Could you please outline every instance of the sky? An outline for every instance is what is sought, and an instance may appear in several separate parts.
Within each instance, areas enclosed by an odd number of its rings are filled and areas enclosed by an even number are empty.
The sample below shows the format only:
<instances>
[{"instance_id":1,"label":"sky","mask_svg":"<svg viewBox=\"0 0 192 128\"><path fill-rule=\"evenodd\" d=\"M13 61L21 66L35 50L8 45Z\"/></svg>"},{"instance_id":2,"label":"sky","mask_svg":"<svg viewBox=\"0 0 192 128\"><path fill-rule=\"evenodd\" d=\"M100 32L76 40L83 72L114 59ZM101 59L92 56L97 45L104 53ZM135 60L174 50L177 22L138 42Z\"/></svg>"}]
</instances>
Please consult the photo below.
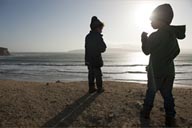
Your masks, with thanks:
<instances>
[{"instance_id":1,"label":"sky","mask_svg":"<svg viewBox=\"0 0 192 128\"><path fill-rule=\"evenodd\" d=\"M103 37L109 49L111 48L140 49L141 42L140 41L140 36L143 31L150 33L154 31L151 27L149 18L151 13L156 6L166 3L170 3L174 11L174 18L172 24L175 25L187 25L186 38L179 42L181 49L184 50L192 51L192 17L190 13L192 12L192 0L0 0L0 47L7 47L12 52L64 52L77 49L83 49L85 36L89 33L90 29L89 25L92 16L97 16L105 25L103 32Z\"/></svg>"}]
</instances>

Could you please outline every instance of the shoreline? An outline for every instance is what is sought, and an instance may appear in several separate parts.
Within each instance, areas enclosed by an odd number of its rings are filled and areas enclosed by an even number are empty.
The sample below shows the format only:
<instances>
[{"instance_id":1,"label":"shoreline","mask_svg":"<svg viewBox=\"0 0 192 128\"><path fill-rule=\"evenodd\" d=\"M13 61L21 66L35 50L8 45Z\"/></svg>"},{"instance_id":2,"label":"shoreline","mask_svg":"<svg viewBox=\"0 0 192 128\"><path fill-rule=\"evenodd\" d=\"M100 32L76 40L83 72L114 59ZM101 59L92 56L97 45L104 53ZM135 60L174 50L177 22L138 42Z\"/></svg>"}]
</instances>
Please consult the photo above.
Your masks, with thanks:
<instances>
[{"instance_id":1,"label":"shoreline","mask_svg":"<svg viewBox=\"0 0 192 128\"><path fill-rule=\"evenodd\" d=\"M62 80L50 81L40 81L26 80L19 80L5 79L0 79L0 81L8 81L23 82L27 82L42 83L57 83L58 81L62 83L67 83L82 82L87 82L87 80L73 80L75 81L69 80L65 80L67 81ZM104 82L114 82L127 83L138 84L142 85L146 85L148 83L146 82L131 81L125 80L104 80ZM183 84L179 83L180 84L174 83L173 87L176 88L192 88L192 85Z\"/></svg>"},{"instance_id":2,"label":"shoreline","mask_svg":"<svg viewBox=\"0 0 192 128\"><path fill-rule=\"evenodd\" d=\"M87 93L88 89L88 83L84 81L72 82L57 82L52 83L40 82L31 82L7 80L0 80L0 126L3 127L43 127L41 126L49 127L57 125L57 126L84 127L140 127L144 125L147 127L144 122L140 119L140 109L142 108L142 104L145 97L146 85L144 84L132 83L124 82L104 81L105 92L100 94L95 94L91 95ZM192 105L191 96L192 92L192 88L173 88L173 95L174 93L177 114L176 119L179 126L180 127L192 126L192 111L191 109ZM164 127L164 113L163 102L162 98L159 93L157 93L155 101L154 107L151 114L151 120L149 126L156 127Z\"/></svg>"}]
</instances>

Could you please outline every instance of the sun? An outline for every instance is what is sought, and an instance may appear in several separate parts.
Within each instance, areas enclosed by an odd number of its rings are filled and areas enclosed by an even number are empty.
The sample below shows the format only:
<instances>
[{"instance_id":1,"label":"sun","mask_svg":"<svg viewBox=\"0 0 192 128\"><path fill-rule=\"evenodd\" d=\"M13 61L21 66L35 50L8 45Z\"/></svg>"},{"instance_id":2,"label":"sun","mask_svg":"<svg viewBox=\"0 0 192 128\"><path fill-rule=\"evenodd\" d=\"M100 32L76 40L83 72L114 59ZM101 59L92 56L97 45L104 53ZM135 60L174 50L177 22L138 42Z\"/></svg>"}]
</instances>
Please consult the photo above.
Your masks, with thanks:
<instances>
[{"instance_id":1,"label":"sun","mask_svg":"<svg viewBox=\"0 0 192 128\"><path fill-rule=\"evenodd\" d=\"M134 21L138 29L142 31L152 31L150 18L152 12L156 6L154 3L148 2L144 2L146 3L141 3L137 4L136 8L135 6L134 15L134 20L136 21Z\"/></svg>"}]
</instances>

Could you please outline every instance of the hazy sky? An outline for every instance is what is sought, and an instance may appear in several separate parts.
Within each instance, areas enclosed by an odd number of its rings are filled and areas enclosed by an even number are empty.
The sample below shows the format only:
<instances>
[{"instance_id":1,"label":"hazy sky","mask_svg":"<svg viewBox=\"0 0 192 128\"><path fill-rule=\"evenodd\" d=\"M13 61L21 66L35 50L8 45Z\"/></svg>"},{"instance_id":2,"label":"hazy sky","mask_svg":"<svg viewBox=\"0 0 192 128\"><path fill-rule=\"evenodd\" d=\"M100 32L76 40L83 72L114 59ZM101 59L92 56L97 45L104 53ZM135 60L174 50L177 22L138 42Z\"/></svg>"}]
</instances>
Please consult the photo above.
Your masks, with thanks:
<instances>
[{"instance_id":1,"label":"hazy sky","mask_svg":"<svg viewBox=\"0 0 192 128\"><path fill-rule=\"evenodd\" d=\"M105 25L103 33L105 42L107 43L108 47L114 48L118 47L127 48L131 47L140 49L140 35L142 31L152 32L149 19L151 12L158 4L170 3L172 5L175 15L172 24L179 25L187 24L187 29L186 38L184 41L180 41L180 45L182 49L192 49L192 0L128 0L0 0L0 47L8 47L10 51L21 52L62 52L75 49L84 49L84 40L85 36L90 30L89 26L91 17L95 15L102 21L103 21Z\"/></svg>"}]
</instances>

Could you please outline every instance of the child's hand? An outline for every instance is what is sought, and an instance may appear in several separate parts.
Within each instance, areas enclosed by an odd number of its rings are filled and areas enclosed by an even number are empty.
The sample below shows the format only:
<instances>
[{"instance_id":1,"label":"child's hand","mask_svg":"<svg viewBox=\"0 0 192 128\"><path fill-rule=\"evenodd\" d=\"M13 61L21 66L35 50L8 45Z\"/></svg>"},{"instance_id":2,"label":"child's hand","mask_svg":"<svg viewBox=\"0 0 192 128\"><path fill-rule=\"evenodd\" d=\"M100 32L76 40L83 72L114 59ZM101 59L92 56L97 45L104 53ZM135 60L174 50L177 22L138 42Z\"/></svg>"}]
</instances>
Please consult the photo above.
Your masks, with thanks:
<instances>
[{"instance_id":1,"label":"child's hand","mask_svg":"<svg viewBox=\"0 0 192 128\"><path fill-rule=\"evenodd\" d=\"M142 43L146 41L148 37L147 34L149 33L143 32L141 35L141 39Z\"/></svg>"}]
</instances>

